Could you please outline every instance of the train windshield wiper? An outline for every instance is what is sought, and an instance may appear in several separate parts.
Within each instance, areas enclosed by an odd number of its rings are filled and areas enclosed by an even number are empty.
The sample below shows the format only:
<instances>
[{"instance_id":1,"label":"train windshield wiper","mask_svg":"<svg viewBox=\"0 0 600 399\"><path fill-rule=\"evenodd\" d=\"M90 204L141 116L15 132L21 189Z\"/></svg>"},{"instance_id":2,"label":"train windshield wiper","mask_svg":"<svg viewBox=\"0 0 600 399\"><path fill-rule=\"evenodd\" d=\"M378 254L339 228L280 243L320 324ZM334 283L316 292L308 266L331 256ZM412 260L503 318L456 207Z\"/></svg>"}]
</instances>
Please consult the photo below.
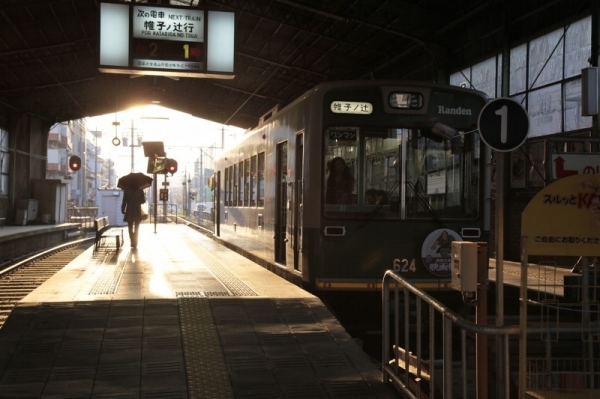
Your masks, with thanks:
<instances>
[{"instance_id":1,"label":"train windshield wiper","mask_svg":"<svg viewBox=\"0 0 600 399\"><path fill-rule=\"evenodd\" d=\"M414 183L408 180L407 185L408 187L413 190L418 202L427 210L433 220L434 220L440 224L441 228L445 228L446 227L444 223L431 206L427 200L416 187Z\"/></svg>"},{"instance_id":2,"label":"train windshield wiper","mask_svg":"<svg viewBox=\"0 0 600 399\"><path fill-rule=\"evenodd\" d=\"M377 204L375 208L367 218L361 226L364 227L370 223L374 218L376 215L385 204L384 202L381 202ZM395 181L392 187L388 190L386 194L386 198L390 198L391 193L397 188L399 184L399 180Z\"/></svg>"}]
</instances>

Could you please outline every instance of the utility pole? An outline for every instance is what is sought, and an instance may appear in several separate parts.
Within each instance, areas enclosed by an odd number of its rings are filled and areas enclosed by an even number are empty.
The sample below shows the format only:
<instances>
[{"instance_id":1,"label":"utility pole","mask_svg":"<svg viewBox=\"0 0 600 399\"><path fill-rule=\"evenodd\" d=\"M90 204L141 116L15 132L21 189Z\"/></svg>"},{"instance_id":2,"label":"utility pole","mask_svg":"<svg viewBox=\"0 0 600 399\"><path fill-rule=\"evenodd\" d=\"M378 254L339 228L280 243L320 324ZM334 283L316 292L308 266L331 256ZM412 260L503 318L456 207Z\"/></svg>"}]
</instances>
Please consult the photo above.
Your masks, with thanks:
<instances>
[{"instance_id":1,"label":"utility pole","mask_svg":"<svg viewBox=\"0 0 600 399\"><path fill-rule=\"evenodd\" d=\"M131 150L131 171L133 174L134 170L134 122L132 118L131 123L131 144L130 142Z\"/></svg>"},{"instance_id":2,"label":"utility pole","mask_svg":"<svg viewBox=\"0 0 600 399\"><path fill-rule=\"evenodd\" d=\"M201 147L200 152L200 169L199 174L200 178L199 187L199 199L201 204L204 205L205 200L204 197L204 174L203 155L203 151Z\"/></svg>"}]
</instances>

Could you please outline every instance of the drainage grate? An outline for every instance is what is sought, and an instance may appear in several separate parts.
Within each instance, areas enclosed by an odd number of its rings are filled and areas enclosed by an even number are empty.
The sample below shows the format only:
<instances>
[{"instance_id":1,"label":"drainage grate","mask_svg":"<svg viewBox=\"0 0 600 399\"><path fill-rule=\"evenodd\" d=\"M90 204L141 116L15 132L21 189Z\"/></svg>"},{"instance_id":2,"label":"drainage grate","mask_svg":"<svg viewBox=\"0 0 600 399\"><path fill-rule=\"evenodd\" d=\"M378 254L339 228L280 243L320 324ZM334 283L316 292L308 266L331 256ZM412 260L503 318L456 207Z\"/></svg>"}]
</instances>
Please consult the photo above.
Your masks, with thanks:
<instances>
[{"instance_id":1,"label":"drainage grate","mask_svg":"<svg viewBox=\"0 0 600 399\"><path fill-rule=\"evenodd\" d=\"M188 399L188 395L187 391L167 390L169 391L161 390L163 391L146 392L142 392L140 398L143 399ZM106 399L112 399L121 398L121 396L108 396L107 394ZM129 396L123 396L122 399L129 399ZM96 396L95 397L102 399L102 397Z\"/></svg>"},{"instance_id":2,"label":"drainage grate","mask_svg":"<svg viewBox=\"0 0 600 399\"><path fill-rule=\"evenodd\" d=\"M164 316L149 316L145 317L144 324L147 326L176 326L180 323L178 315L166 315Z\"/></svg>"},{"instance_id":3,"label":"drainage grate","mask_svg":"<svg viewBox=\"0 0 600 399\"><path fill-rule=\"evenodd\" d=\"M326 369L330 368L347 367L350 365L344 355L340 354L315 354L310 357L311 362L317 367Z\"/></svg>"},{"instance_id":4,"label":"drainage grate","mask_svg":"<svg viewBox=\"0 0 600 399\"><path fill-rule=\"evenodd\" d=\"M325 387L326 391L330 394L330 397L337 398L360 397L375 397L375 395L371 394L367 388L362 382L343 381L337 382L331 382L325 383Z\"/></svg>"},{"instance_id":5,"label":"drainage grate","mask_svg":"<svg viewBox=\"0 0 600 399\"><path fill-rule=\"evenodd\" d=\"M280 346L285 345L296 345L296 342L293 335L289 333L276 333L268 334L264 333L259 336L262 344L267 346L272 345Z\"/></svg>"},{"instance_id":6,"label":"drainage grate","mask_svg":"<svg viewBox=\"0 0 600 399\"><path fill-rule=\"evenodd\" d=\"M318 323L318 321L313 314L309 313L304 314L298 313L289 313L282 315L285 320L288 324L310 324L312 325Z\"/></svg>"},{"instance_id":7,"label":"drainage grate","mask_svg":"<svg viewBox=\"0 0 600 399\"><path fill-rule=\"evenodd\" d=\"M51 354L55 352L56 348L59 344L58 340L57 342L25 342L20 345L19 352L26 354L43 354L41 353Z\"/></svg>"},{"instance_id":8,"label":"drainage grate","mask_svg":"<svg viewBox=\"0 0 600 399\"><path fill-rule=\"evenodd\" d=\"M332 338L330 334L326 332L296 332L294 335L300 345L305 344L309 344L313 343L320 344L332 342Z\"/></svg>"},{"instance_id":9,"label":"drainage grate","mask_svg":"<svg viewBox=\"0 0 600 399\"><path fill-rule=\"evenodd\" d=\"M276 388L278 387L264 385L254 384L245 384L241 385L236 385L236 399L263 399L268 398L270 399L283 398L282 393Z\"/></svg>"},{"instance_id":10,"label":"drainage grate","mask_svg":"<svg viewBox=\"0 0 600 399\"><path fill-rule=\"evenodd\" d=\"M223 347L228 348L236 346L241 346L254 345L259 344L254 333L248 333L246 334L226 334L220 335L220 339L223 345Z\"/></svg>"},{"instance_id":11,"label":"drainage grate","mask_svg":"<svg viewBox=\"0 0 600 399\"><path fill-rule=\"evenodd\" d=\"M275 358L272 359L273 364L276 369L293 369L306 368L310 367L310 366L305 357L301 356L287 356L289 357Z\"/></svg>"},{"instance_id":12,"label":"drainage grate","mask_svg":"<svg viewBox=\"0 0 600 399\"><path fill-rule=\"evenodd\" d=\"M61 353L78 352L78 353L87 352L98 352L102 345L102 340L90 341L74 341L64 340L61 345L60 349Z\"/></svg>"},{"instance_id":13,"label":"drainage grate","mask_svg":"<svg viewBox=\"0 0 600 399\"><path fill-rule=\"evenodd\" d=\"M143 365L143 371L147 374L175 373L182 372L182 364L179 362L149 362Z\"/></svg>"},{"instance_id":14,"label":"drainage grate","mask_svg":"<svg viewBox=\"0 0 600 399\"><path fill-rule=\"evenodd\" d=\"M4 375L2 379L2 384L18 384L27 383L29 384L41 382L46 382L49 370L45 369L13 369L7 371Z\"/></svg>"},{"instance_id":15,"label":"drainage grate","mask_svg":"<svg viewBox=\"0 0 600 399\"><path fill-rule=\"evenodd\" d=\"M284 384L280 386L286 399L304 399L309 398L314 399L329 398L329 395L324 391L323 387L319 384L300 384L302 385L294 384Z\"/></svg>"},{"instance_id":16,"label":"drainage grate","mask_svg":"<svg viewBox=\"0 0 600 399\"><path fill-rule=\"evenodd\" d=\"M108 319L107 326L108 328L113 327L124 327L141 326L143 323L143 317L113 317Z\"/></svg>"},{"instance_id":17,"label":"drainage grate","mask_svg":"<svg viewBox=\"0 0 600 399\"><path fill-rule=\"evenodd\" d=\"M105 339L103 343L102 349L103 351L116 350L118 351L126 349L140 349L142 345L140 340L136 339Z\"/></svg>"},{"instance_id":18,"label":"drainage grate","mask_svg":"<svg viewBox=\"0 0 600 399\"><path fill-rule=\"evenodd\" d=\"M230 370L235 371L243 370L260 371L265 371L269 370L267 360L264 356L260 356L244 357L236 356L234 357L229 357L227 358Z\"/></svg>"},{"instance_id":19,"label":"drainage grate","mask_svg":"<svg viewBox=\"0 0 600 399\"><path fill-rule=\"evenodd\" d=\"M177 348L181 347L181 340L179 336L175 337L169 337L153 338L149 338L145 340L144 349L154 349L173 348Z\"/></svg>"},{"instance_id":20,"label":"drainage grate","mask_svg":"<svg viewBox=\"0 0 600 399\"><path fill-rule=\"evenodd\" d=\"M69 322L69 320L40 320L38 321L34 321L33 328L37 330L43 330L45 331L55 329L66 329Z\"/></svg>"},{"instance_id":21,"label":"drainage grate","mask_svg":"<svg viewBox=\"0 0 600 399\"><path fill-rule=\"evenodd\" d=\"M249 315L254 325L255 324L278 324L280 325L284 323L282 319L276 314L275 314L253 315L251 314Z\"/></svg>"},{"instance_id":22,"label":"drainage grate","mask_svg":"<svg viewBox=\"0 0 600 399\"><path fill-rule=\"evenodd\" d=\"M121 378L125 376L139 375L140 371L139 368L139 364L129 364L131 363L121 364L116 363L114 364L106 364L100 363L96 375L96 380L111 380L115 378Z\"/></svg>"},{"instance_id":23,"label":"drainage grate","mask_svg":"<svg viewBox=\"0 0 600 399\"><path fill-rule=\"evenodd\" d=\"M247 323L247 319L243 316L241 315L221 315L215 314L214 317L215 322L217 325L230 324Z\"/></svg>"},{"instance_id":24,"label":"drainage grate","mask_svg":"<svg viewBox=\"0 0 600 399\"><path fill-rule=\"evenodd\" d=\"M49 380L52 381L61 381L86 380L93 380L95 373L95 369L92 367L82 367L79 366L75 367L54 367L51 372Z\"/></svg>"}]
</instances>

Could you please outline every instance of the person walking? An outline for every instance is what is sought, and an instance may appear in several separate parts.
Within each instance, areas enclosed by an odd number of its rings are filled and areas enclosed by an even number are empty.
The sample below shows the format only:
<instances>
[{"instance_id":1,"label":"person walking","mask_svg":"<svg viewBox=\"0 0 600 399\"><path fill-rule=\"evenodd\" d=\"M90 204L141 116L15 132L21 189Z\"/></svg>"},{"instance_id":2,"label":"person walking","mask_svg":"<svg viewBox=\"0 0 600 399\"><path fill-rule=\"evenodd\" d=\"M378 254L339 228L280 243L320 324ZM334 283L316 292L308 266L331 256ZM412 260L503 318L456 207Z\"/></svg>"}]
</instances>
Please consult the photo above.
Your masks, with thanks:
<instances>
[{"instance_id":1,"label":"person walking","mask_svg":"<svg viewBox=\"0 0 600 399\"><path fill-rule=\"evenodd\" d=\"M124 216L123 220L127 222L129 236L132 248L137 248L139 232L139 225L143 219L142 214L142 206L146 201L144 193L142 189L131 189L129 188L124 190L124 194L121 209L122 213Z\"/></svg>"}]
</instances>

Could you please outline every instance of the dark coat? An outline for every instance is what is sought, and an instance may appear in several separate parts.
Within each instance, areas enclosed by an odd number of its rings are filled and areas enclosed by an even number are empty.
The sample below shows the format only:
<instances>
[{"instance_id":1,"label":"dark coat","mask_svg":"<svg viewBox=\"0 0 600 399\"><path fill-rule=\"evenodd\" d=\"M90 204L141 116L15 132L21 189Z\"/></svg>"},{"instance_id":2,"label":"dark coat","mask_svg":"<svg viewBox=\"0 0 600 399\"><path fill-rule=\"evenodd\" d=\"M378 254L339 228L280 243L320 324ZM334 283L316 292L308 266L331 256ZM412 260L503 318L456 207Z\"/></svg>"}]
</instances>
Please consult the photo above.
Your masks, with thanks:
<instances>
[{"instance_id":1,"label":"dark coat","mask_svg":"<svg viewBox=\"0 0 600 399\"><path fill-rule=\"evenodd\" d=\"M143 190L139 189L135 190L127 189L124 191L123 202L122 200L121 210L124 215L124 221L129 222L139 222L142 220L141 211L141 205L146 202Z\"/></svg>"}]
</instances>

